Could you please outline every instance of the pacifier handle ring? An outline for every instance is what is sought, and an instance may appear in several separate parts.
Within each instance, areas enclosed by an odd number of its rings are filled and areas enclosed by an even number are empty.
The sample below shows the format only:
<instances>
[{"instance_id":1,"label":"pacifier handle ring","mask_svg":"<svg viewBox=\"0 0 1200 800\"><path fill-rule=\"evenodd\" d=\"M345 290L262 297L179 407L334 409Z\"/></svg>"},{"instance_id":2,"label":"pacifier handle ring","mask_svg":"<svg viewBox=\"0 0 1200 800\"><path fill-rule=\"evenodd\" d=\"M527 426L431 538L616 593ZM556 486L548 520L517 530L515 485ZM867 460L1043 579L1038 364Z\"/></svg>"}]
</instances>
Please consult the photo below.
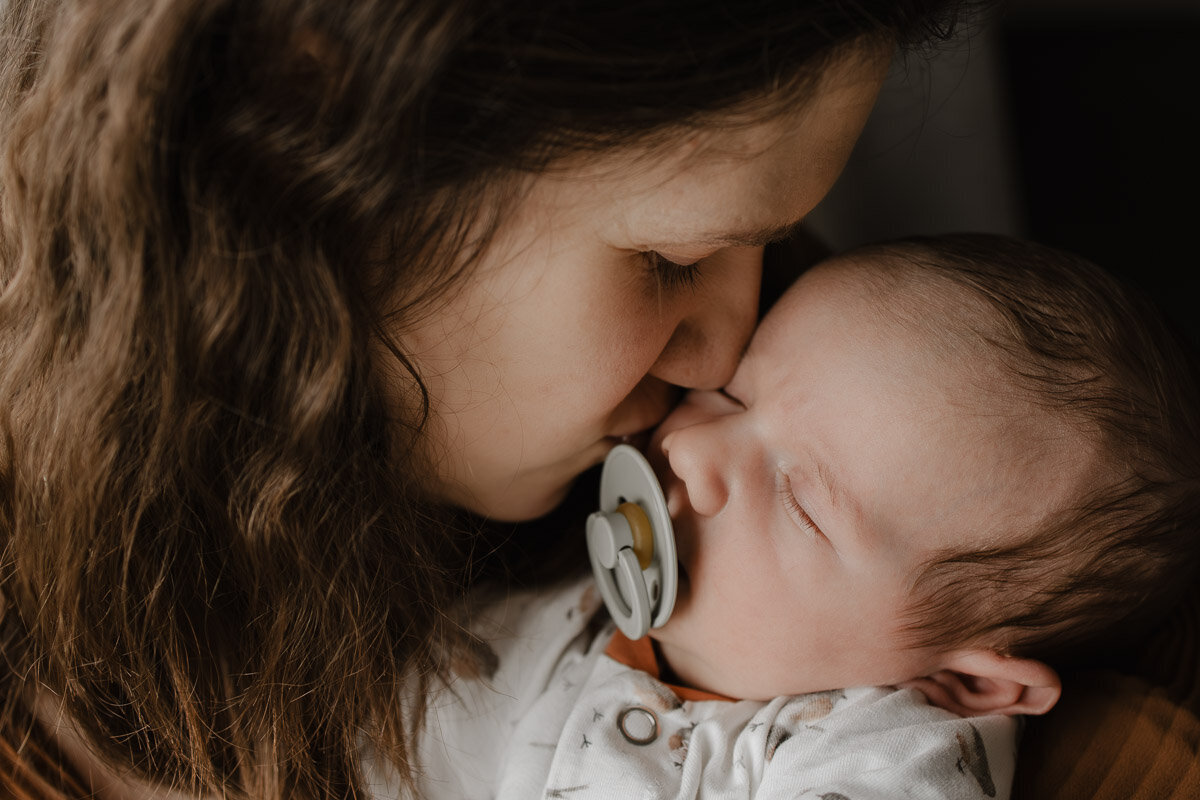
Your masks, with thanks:
<instances>
[{"instance_id":1,"label":"pacifier handle ring","mask_svg":"<svg viewBox=\"0 0 1200 800\"><path fill-rule=\"evenodd\" d=\"M633 547L633 537L626 513L596 511L589 517L587 536L594 577L603 599L619 629L629 638L635 640L645 636L651 625L651 608L647 587Z\"/></svg>"},{"instance_id":2,"label":"pacifier handle ring","mask_svg":"<svg viewBox=\"0 0 1200 800\"><path fill-rule=\"evenodd\" d=\"M640 639L648 633L651 620L648 591L635 555L630 549L623 549L619 554L617 567L615 572L621 595L629 598L632 602L626 607L627 613L615 619L618 626L625 635L632 640Z\"/></svg>"}]
</instances>

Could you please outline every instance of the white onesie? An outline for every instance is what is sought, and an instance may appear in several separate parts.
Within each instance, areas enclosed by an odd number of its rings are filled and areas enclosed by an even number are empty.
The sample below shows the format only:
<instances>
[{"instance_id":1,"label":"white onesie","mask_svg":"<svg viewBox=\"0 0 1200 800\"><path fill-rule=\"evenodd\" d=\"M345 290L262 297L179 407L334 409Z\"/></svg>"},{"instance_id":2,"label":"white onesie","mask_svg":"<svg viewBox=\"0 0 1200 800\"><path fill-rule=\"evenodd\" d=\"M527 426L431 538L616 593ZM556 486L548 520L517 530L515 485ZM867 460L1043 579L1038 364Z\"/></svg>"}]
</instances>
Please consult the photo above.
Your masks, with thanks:
<instances>
[{"instance_id":1,"label":"white onesie","mask_svg":"<svg viewBox=\"0 0 1200 800\"><path fill-rule=\"evenodd\" d=\"M812 798L816 800L896 800L906 798L1008 798L1014 770L1018 720L1000 715L966 719L927 704L918 692L887 687L860 687L758 701L734 701L658 681L650 640L631 642L614 630L589 579L553 593L515 595L489 611L480 629L500 660L490 681L460 680L432 699L421 741L419 797L430 800L533 800L537 798ZM388 769L368 753L367 770L378 798L402 797Z\"/></svg>"}]
</instances>

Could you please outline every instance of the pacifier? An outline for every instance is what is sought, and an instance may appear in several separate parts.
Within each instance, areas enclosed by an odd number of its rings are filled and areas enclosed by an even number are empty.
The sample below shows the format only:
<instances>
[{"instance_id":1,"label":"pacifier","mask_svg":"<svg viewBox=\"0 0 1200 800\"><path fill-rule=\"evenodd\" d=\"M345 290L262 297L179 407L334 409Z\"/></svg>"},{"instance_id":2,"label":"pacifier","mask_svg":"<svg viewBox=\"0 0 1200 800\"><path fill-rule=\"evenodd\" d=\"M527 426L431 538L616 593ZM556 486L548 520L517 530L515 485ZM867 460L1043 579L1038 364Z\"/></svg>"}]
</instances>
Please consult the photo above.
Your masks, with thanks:
<instances>
[{"instance_id":1,"label":"pacifier","mask_svg":"<svg viewBox=\"0 0 1200 800\"><path fill-rule=\"evenodd\" d=\"M589 515L587 522L587 547L594 576L605 604L620 630L631 640L641 639L652 627L661 627L672 613L678 586L678 566L673 530L664 495L653 470L641 452L629 445L621 444L614 447L606 457L600 480L600 510Z\"/></svg>"}]
</instances>

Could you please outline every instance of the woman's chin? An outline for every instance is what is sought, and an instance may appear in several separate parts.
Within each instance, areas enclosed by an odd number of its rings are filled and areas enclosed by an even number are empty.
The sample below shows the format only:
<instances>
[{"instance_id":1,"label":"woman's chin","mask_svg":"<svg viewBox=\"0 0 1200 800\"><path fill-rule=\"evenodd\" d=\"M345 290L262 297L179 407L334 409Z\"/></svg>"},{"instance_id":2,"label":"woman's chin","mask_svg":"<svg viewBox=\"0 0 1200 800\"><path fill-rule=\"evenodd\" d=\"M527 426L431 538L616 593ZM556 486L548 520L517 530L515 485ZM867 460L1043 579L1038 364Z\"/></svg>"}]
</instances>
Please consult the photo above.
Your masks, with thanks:
<instances>
[{"instance_id":1,"label":"woman's chin","mask_svg":"<svg viewBox=\"0 0 1200 800\"><path fill-rule=\"evenodd\" d=\"M491 515L492 519L501 522L526 522L541 518L554 511L563 501L566 497L570 487L566 486L543 495L513 502L507 502Z\"/></svg>"},{"instance_id":2,"label":"woman's chin","mask_svg":"<svg viewBox=\"0 0 1200 800\"><path fill-rule=\"evenodd\" d=\"M541 486L510 486L508 490L450 497L450 501L474 514L498 522L512 523L532 521L548 514L560 505L566 497L571 487L571 482L556 482Z\"/></svg>"}]
</instances>

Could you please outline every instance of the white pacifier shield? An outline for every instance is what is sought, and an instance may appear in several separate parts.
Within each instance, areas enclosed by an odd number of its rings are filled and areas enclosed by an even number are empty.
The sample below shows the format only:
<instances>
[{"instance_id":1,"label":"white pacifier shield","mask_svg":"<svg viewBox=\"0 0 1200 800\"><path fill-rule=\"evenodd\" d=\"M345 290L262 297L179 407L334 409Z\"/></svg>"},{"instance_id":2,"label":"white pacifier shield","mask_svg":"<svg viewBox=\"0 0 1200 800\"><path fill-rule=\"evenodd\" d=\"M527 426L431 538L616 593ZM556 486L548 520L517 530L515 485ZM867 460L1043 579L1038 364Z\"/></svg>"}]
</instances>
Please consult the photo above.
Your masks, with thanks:
<instances>
[{"instance_id":1,"label":"white pacifier shield","mask_svg":"<svg viewBox=\"0 0 1200 800\"><path fill-rule=\"evenodd\" d=\"M678 566L673 531L662 490L648 462L636 448L624 444L613 447L606 459L600 481L600 511L590 514L587 524L587 539L590 561L599 590L616 624L627 637L635 640L645 636L651 627L661 627L669 618L675 602L678 584ZM649 565L641 569L634 547L633 532L625 515L616 509L625 501L638 505L649 520L652 535L653 551Z\"/></svg>"}]
</instances>

